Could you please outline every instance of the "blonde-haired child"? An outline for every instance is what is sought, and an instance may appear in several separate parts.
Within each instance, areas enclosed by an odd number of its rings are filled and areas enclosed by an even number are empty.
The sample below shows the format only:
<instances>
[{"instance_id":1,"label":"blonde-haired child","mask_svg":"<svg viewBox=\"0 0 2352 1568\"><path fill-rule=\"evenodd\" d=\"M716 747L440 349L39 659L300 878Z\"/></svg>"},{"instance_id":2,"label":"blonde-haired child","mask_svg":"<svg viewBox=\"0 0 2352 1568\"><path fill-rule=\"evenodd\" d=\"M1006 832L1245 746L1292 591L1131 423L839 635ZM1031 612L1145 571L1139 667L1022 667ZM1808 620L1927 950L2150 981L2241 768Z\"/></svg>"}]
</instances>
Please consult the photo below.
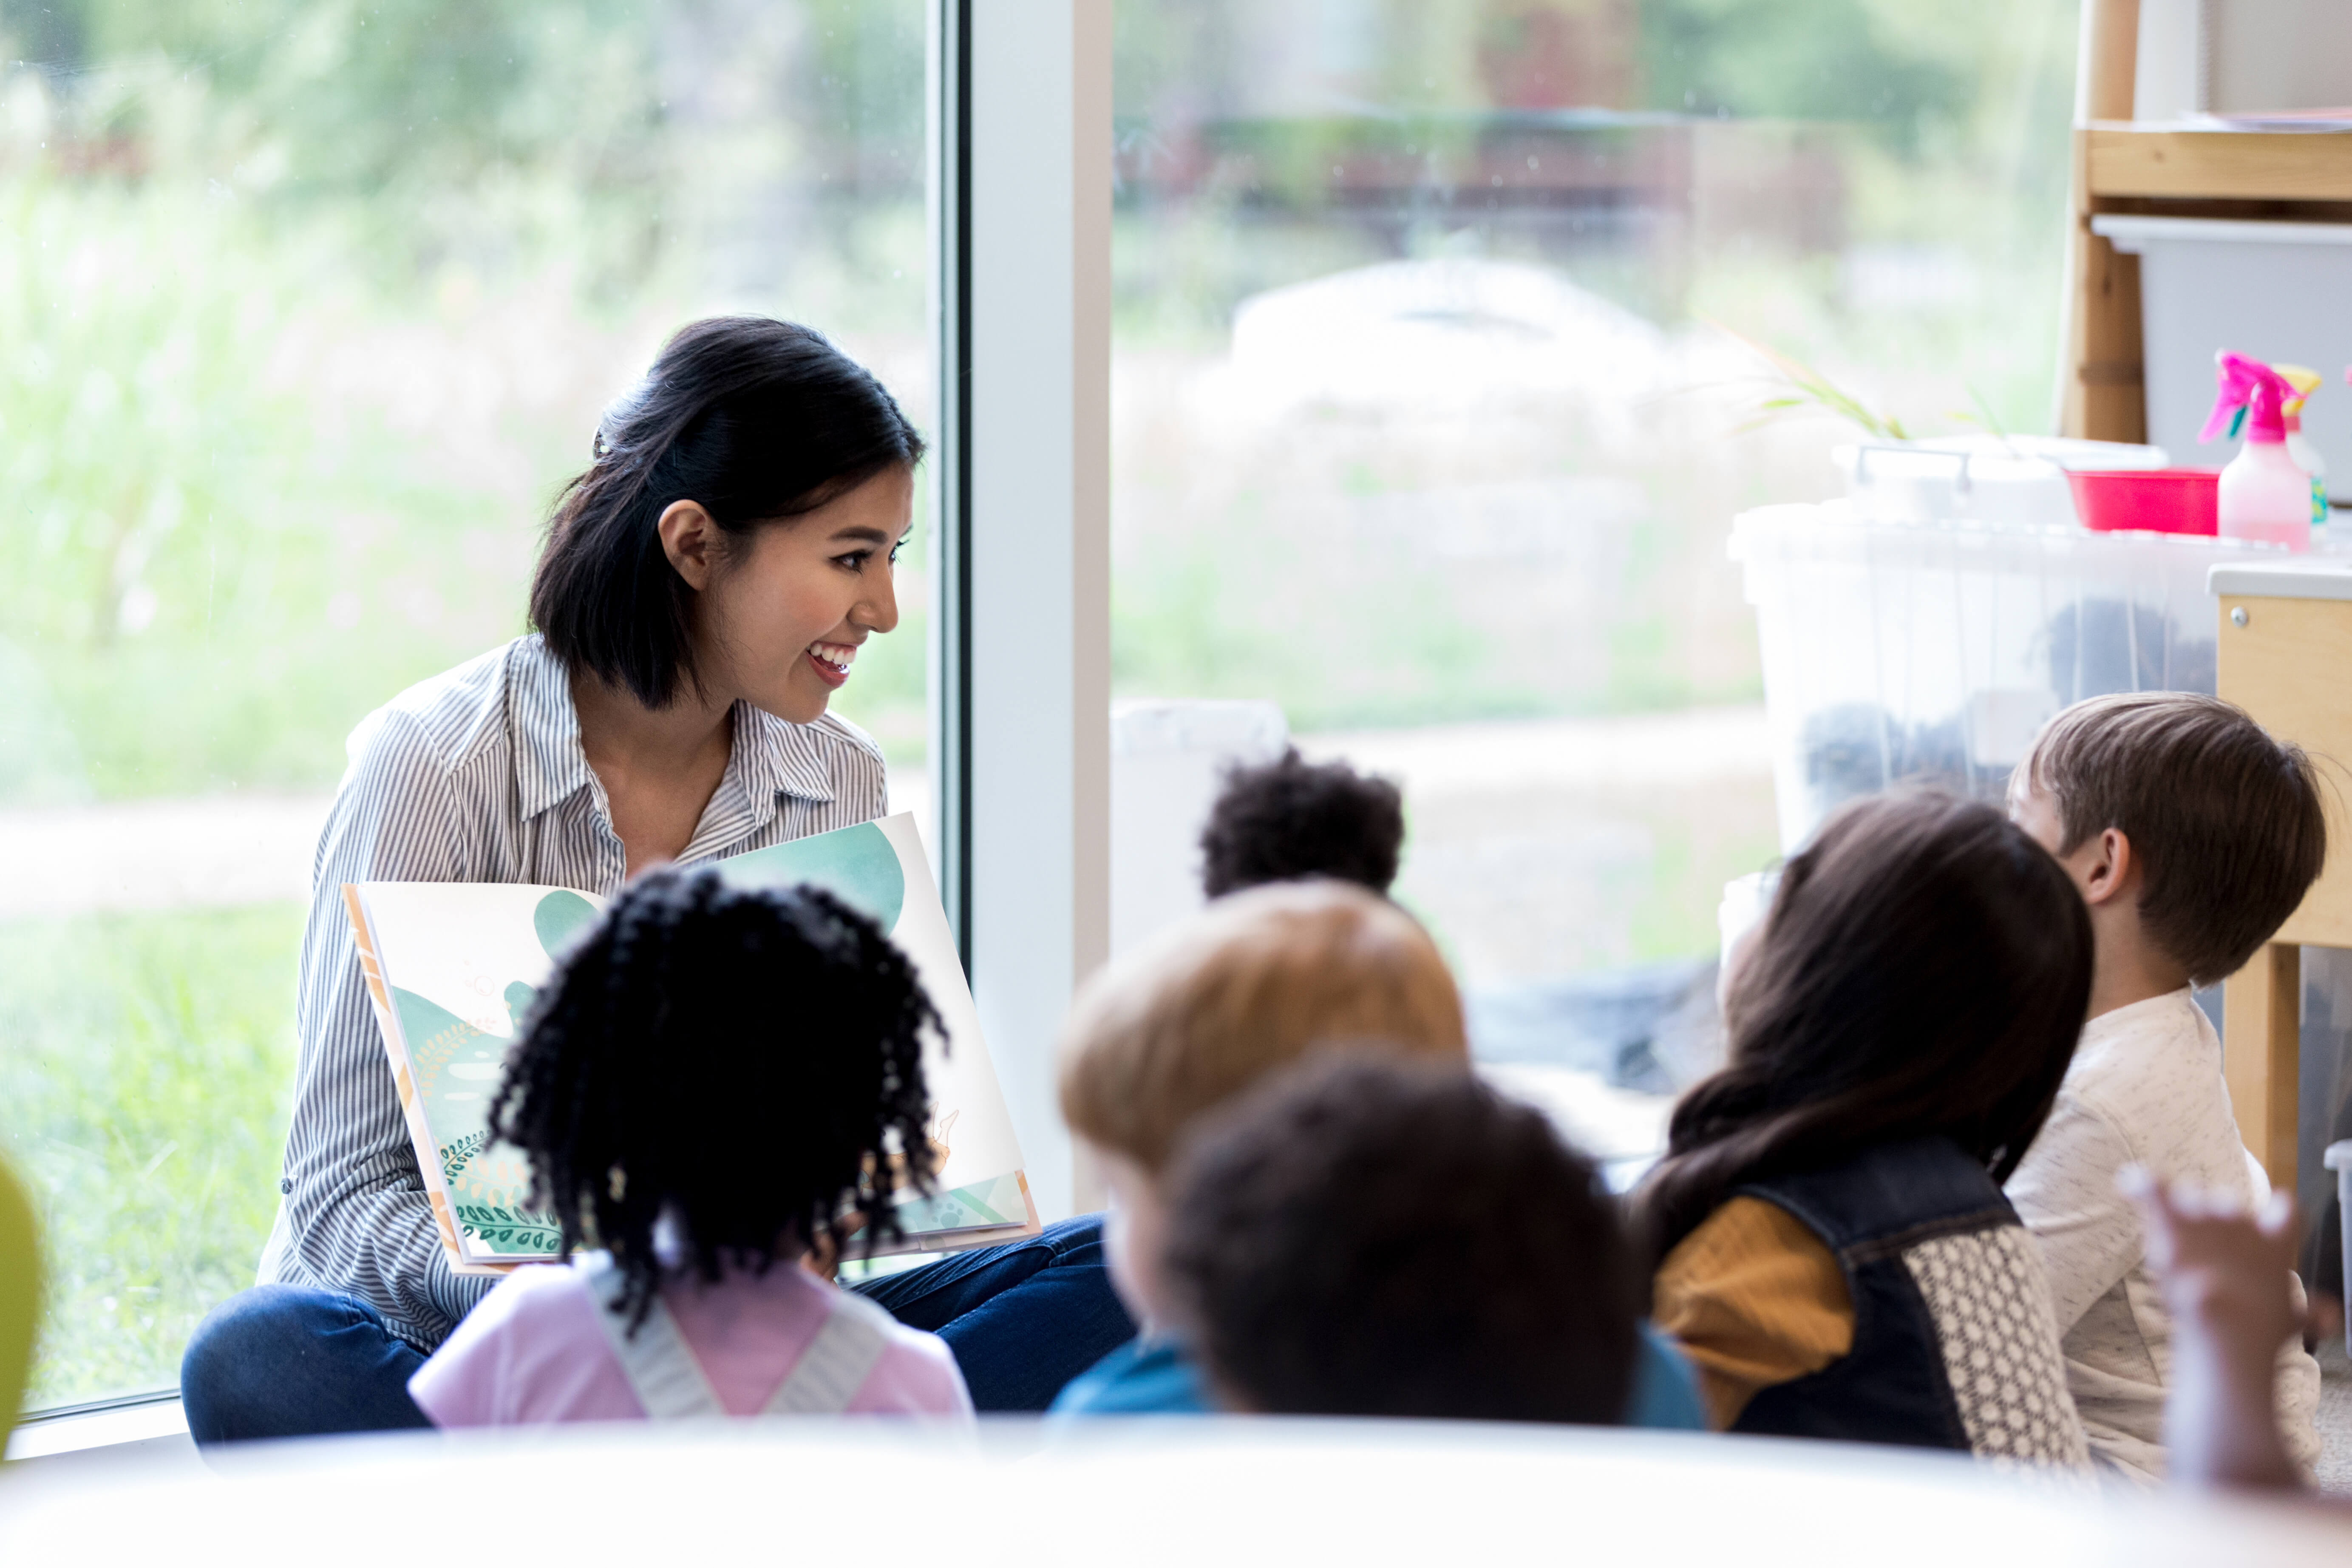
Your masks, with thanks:
<instances>
[{"instance_id":1,"label":"blonde-haired child","mask_svg":"<svg viewBox=\"0 0 2352 1568\"><path fill-rule=\"evenodd\" d=\"M1349 883L1311 881L1269 885L1233 894L1096 978L1079 996L1066 1034L1059 1083L1063 1114L1097 1163L1112 1197L1105 1239L1113 1283L1143 1331L1067 1386L1052 1408L1059 1414L1192 1413L1211 1407L1194 1366L1167 1333L1160 1266L1164 1179L1175 1155L1205 1116L1317 1048L1375 1050L1468 1071L1469 1058L1461 996L1430 935L1397 905ZM1701 1421L1688 1371L1664 1348L1646 1340L1634 1402L1637 1425L1696 1426Z\"/></svg>"}]
</instances>

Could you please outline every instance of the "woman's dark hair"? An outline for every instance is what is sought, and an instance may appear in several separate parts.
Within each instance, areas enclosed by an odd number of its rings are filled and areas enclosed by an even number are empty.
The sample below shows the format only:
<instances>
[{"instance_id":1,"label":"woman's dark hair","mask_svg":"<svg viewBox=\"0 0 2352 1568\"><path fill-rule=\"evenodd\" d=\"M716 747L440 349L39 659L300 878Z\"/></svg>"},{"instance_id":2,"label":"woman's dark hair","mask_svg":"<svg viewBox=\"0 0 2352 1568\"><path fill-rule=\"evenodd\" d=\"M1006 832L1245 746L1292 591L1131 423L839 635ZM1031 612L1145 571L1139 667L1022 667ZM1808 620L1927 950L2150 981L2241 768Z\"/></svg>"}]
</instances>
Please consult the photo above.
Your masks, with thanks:
<instances>
[{"instance_id":1,"label":"woman's dark hair","mask_svg":"<svg viewBox=\"0 0 2352 1568\"><path fill-rule=\"evenodd\" d=\"M609 1248L627 1284L621 1309L641 1322L664 1269L655 1254L655 1226L665 1217L704 1279L718 1280L723 1264L761 1268L822 1238L842 1248L844 1208L853 1203L866 1215L865 1237L889 1240L899 1234L890 1197L894 1166L917 1191L928 1191L935 1168L921 1053L924 1032L940 1023L909 962L873 921L820 889L749 889L730 887L714 872L655 871L623 891L530 1009L489 1113L494 1134L524 1152L533 1168L532 1203L558 1217L565 1254L587 1243Z\"/></svg>"},{"instance_id":2,"label":"woman's dark hair","mask_svg":"<svg viewBox=\"0 0 2352 1568\"><path fill-rule=\"evenodd\" d=\"M1643 1185L1636 1203L1654 1263L1746 1182L1823 1166L1881 1143L1937 1133L1950 1138L2005 1184L2046 1119L2086 1017L2094 946L2086 906L2054 858L1992 807L1933 793L1907 793L1859 800L1840 810L1783 869L1767 922L1733 979L1726 1007L1729 1064L1685 1093L1672 1115L1667 1152Z\"/></svg>"},{"instance_id":3,"label":"woman's dark hair","mask_svg":"<svg viewBox=\"0 0 2352 1568\"><path fill-rule=\"evenodd\" d=\"M1385 896L1396 876L1404 827L1401 792L1387 780L1360 774L1343 760L1311 765L1293 747L1273 763L1230 771L1201 838L1203 891L1213 899L1241 889L1272 882L1325 876L1356 882Z\"/></svg>"},{"instance_id":4,"label":"woman's dark hair","mask_svg":"<svg viewBox=\"0 0 2352 1568\"><path fill-rule=\"evenodd\" d=\"M1196 1131L1171 1173L1164 1258L1174 1321L1222 1392L1255 1411L1274 1414L1618 1424L1624 1417L1633 1380L1643 1275L1613 1201L1591 1162L1563 1144L1540 1111L1504 1100L1463 1068L1414 1061L1358 1046L1329 1051L1274 1079Z\"/></svg>"},{"instance_id":5,"label":"woman's dark hair","mask_svg":"<svg viewBox=\"0 0 2352 1568\"><path fill-rule=\"evenodd\" d=\"M689 609L694 592L668 562L656 527L662 511L682 499L698 502L730 539L817 509L887 470L916 464L924 449L919 434L878 381L810 328L762 318L733 317L697 321L670 339L641 383L605 411L594 436L592 466L567 485L558 499L530 591L530 617L558 658L628 689L649 708L666 707L698 677Z\"/></svg>"}]
</instances>

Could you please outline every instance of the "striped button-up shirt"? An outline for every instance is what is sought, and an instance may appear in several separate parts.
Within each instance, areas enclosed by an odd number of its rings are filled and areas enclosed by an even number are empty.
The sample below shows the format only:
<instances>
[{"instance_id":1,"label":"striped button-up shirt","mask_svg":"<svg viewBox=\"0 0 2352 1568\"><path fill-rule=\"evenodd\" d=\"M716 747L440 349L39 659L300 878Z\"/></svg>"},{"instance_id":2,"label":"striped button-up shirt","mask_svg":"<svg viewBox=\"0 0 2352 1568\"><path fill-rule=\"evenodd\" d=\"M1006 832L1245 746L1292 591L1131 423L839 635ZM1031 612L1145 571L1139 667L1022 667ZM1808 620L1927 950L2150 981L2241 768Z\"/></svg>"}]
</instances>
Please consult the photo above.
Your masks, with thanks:
<instances>
[{"instance_id":1,"label":"striped button-up shirt","mask_svg":"<svg viewBox=\"0 0 2352 1568\"><path fill-rule=\"evenodd\" d=\"M609 897L625 881L627 861L603 790L583 752L565 668L530 635L411 689L360 723L348 742L350 761L313 862L312 906L300 959L296 1095L283 1172L285 1245L271 1249L278 1280L345 1291L373 1302L400 1336L429 1351L496 1282L453 1270L432 1215L340 891L342 883L375 880L513 882L562 886ZM878 748L858 729L830 715L799 725L738 703L730 761L680 861L719 858L876 818L885 814L885 768Z\"/></svg>"}]
</instances>

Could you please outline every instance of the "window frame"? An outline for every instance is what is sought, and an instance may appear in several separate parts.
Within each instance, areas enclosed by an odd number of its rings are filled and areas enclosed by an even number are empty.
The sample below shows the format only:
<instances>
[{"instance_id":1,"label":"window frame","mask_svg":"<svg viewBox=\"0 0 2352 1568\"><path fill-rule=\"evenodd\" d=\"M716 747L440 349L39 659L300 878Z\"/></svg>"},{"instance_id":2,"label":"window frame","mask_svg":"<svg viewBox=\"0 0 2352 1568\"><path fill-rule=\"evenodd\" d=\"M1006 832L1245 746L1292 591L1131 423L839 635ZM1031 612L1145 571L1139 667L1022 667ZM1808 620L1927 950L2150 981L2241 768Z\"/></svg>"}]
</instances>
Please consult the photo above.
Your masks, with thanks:
<instances>
[{"instance_id":1,"label":"window frame","mask_svg":"<svg viewBox=\"0 0 2352 1568\"><path fill-rule=\"evenodd\" d=\"M933 128L930 191L939 424L933 463L932 755L940 888L1024 1151L1034 1200L1048 1220L1068 1215L1081 1196L1054 1088L1053 1055L1075 987L1108 957L1109 918L1109 401L1112 40L1111 0L933 0L929 64Z\"/></svg>"}]
</instances>

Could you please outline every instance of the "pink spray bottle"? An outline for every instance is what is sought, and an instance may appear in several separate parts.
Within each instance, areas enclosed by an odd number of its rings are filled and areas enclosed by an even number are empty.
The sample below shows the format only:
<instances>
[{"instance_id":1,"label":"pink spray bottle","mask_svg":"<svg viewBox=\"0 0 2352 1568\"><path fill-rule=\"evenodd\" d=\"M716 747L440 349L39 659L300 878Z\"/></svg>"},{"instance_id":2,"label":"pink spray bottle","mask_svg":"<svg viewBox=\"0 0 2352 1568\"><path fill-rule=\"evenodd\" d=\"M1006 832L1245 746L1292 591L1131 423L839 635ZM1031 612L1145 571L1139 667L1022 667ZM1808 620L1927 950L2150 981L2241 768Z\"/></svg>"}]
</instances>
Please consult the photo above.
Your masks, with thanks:
<instances>
[{"instance_id":1,"label":"pink spray bottle","mask_svg":"<svg viewBox=\"0 0 2352 1568\"><path fill-rule=\"evenodd\" d=\"M2226 430L2236 409L2245 408L2244 442L2238 456L2222 469L2219 482L2218 533L2222 537L2280 544L2298 552L2310 549L2311 481L2288 453L2283 407L2294 395L2292 387L2266 363L2224 352L2217 356L2218 400L2198 439L2208 442Z\"/></svg>"}]
</instances>

